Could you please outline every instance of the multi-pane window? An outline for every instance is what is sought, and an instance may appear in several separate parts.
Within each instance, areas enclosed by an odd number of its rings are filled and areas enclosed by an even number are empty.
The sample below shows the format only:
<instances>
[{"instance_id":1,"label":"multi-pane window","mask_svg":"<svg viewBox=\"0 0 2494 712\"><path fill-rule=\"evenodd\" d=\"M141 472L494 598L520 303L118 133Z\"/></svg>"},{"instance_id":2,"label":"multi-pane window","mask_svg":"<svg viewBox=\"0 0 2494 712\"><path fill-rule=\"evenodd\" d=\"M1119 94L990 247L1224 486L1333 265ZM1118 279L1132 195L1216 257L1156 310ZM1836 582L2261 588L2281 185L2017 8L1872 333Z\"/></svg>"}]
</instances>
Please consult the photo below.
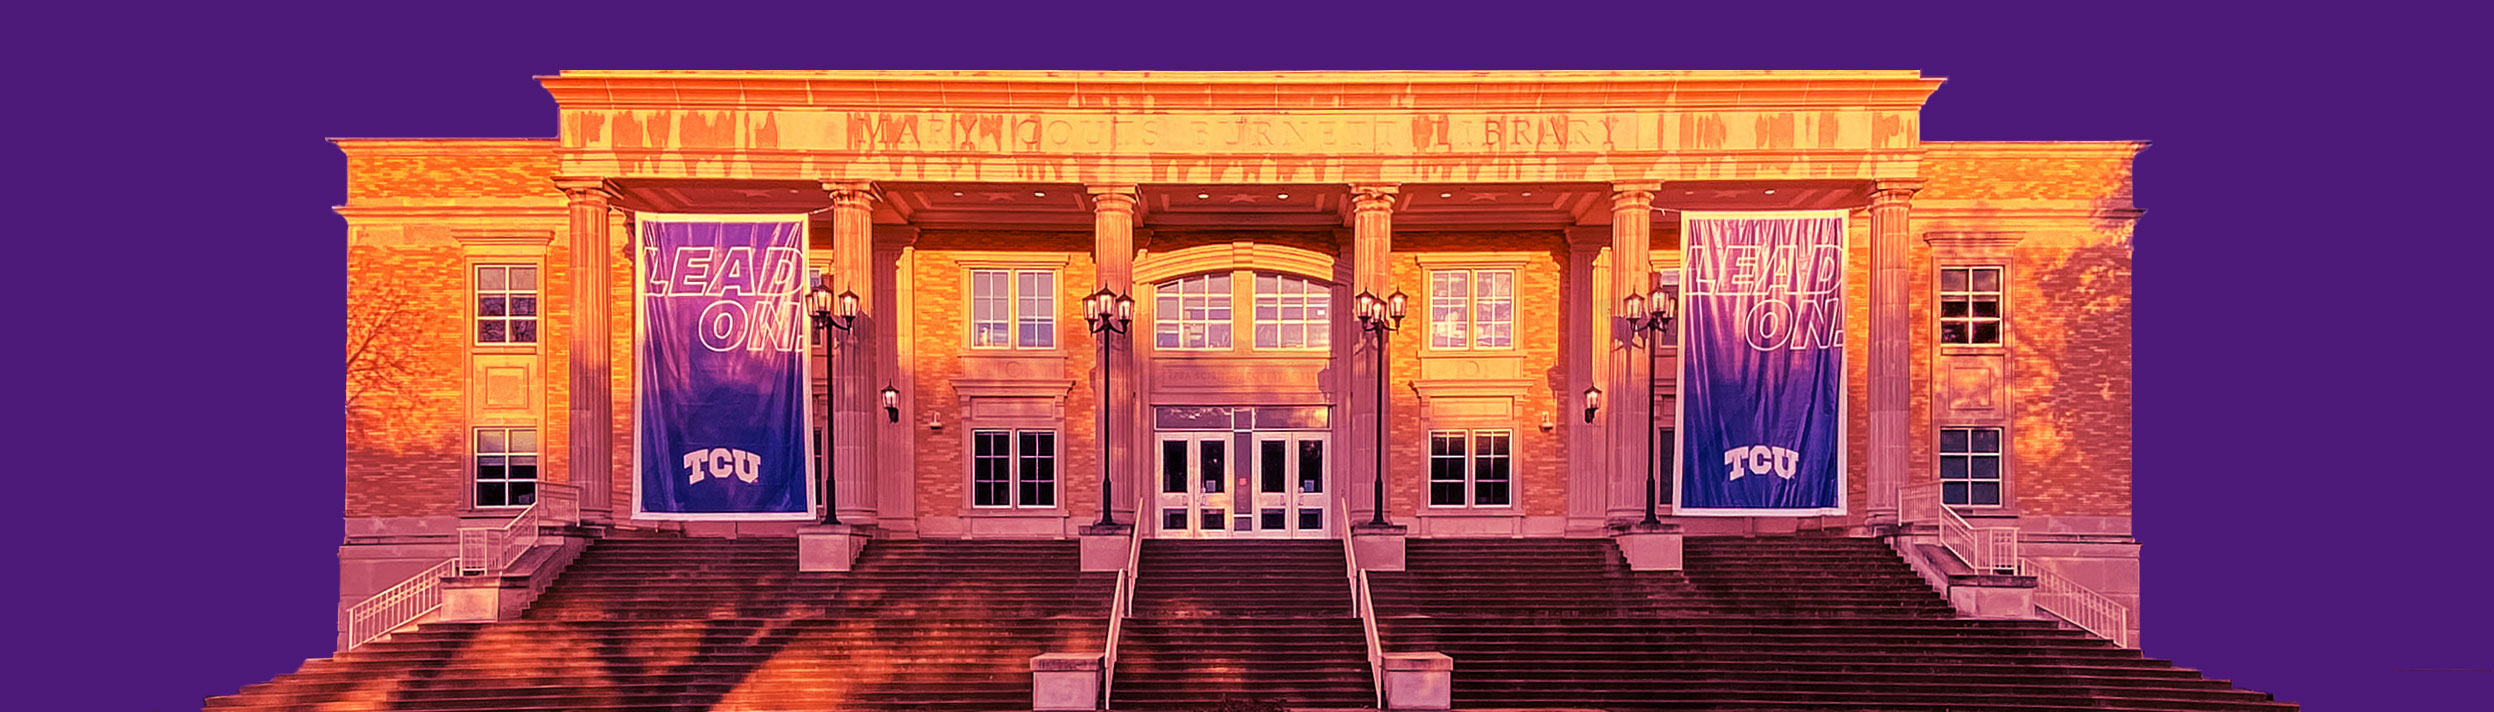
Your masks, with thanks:
<instances>
[{"instance_id":1,"label":"multi-pane window","mask_svg":"<svg viewBox=\"0 0 2494 712\"><path fill-rule=\"evenodd\" d=\"M533 428L497 428L477 428L474 433L474 506L481 508L525 506L534 503L538 476L538 452L537 431Z\"/></svg>"},{"instance_id":2,"label":"multi-pane window","mask_svg":"<svg viewBox=\"0 0 2494 712\"><path fill-rule=\"evenodd\" d=\"M1995 266L1942 268L1940 275L1940 339L1942 344L1971 344L1996 345L2001 343L2001 304L2003 299L2002 268Z\"/></svg>"},{"instance_id":3,"label":"multi-pane window","mask_svg":"<svg viewBox=\"0 0 2494 712\"><path fill-rule=\"evenodd\" d=\"M1325 349L1329 344L1331 290L1325 285L1289 275L1257 274L1255 278L1255 347L1262 349Z\"/></svg>"},{"instance_id":4,"label":"multi-pane window","mask_svg":"<svg viewBox=\"0 0 2494 712\"><path fill-rule=\"evenodd\" d=\"M1508 506L1512 498L1510 450L1512 433L1505 430L1439 430L1430 432L1429 475L1429 505L1434 506Z\"/></svg>"},{"instance_id":5,"label":"multi-pane window","mask_svg":"<svg viewBox=\"0 0 2494 712\"><path fill-rule=\"evenodd\" d=\"M1055 507L1057 498L1056 433L1051 430L978 430L973 432L972 475L973 506L981 507Z\"/></svg>"},{"instance_id":6,"label":"multi-pane window","mask_svg":"<svg viewBox=\"0 0 2494 712\"><path fill-rule=\"evenodd\" d=\"M1429 291L1430 344L1432 349L1504 349L1513 347L1515 282L1515 271L1503 270L1437 270L1430 272Z\"/></svg>"},{"instance_id":7,"label":"multi-pane window","mask_svg":"<svg viewBox=\"0 0 2494 712\"><path fill-rule=\"evenodd\" d=\"M972 270L971 277L972 346L978 348L1053 348L1055 344L1056 273L1048 270Z\"/></svg>"},{"instance_id":8,"label":"multi-pane window","mask_svg":"<svg viewBox=\"0 0 2494 712\"><path fill-rule=\"evenodd\" d=\"M1975 428L1944 428L1940 430L1939 464L1943 503L1950 505L1973 506L1997 506L2001 504L2002 429L1995 427Z\"/></svg>"},{"instance_id":9,"label":"multi-pane window","mask_svg":"<svg viewBox=\"0 0 2494 712\"><path fill-rule=\"evenodd\" d=\"M476 267L475 286L477 305L477 341L481 344L532 344L538 342L538 272L536 266L516 265L484 265Z\"/></svg>"},{"instance_id":10,"label":"multi-pane window","mask_svg":"<svg viewBox=\"0 0 2494 712\"><path fill-rule=\"evenodd\" d=\"M1232 347L1232 276L1228 273L1211 273L1172 280L1156 286L1155 347L1165 349L1227 349Z\"/></svg>"}]
</instances>

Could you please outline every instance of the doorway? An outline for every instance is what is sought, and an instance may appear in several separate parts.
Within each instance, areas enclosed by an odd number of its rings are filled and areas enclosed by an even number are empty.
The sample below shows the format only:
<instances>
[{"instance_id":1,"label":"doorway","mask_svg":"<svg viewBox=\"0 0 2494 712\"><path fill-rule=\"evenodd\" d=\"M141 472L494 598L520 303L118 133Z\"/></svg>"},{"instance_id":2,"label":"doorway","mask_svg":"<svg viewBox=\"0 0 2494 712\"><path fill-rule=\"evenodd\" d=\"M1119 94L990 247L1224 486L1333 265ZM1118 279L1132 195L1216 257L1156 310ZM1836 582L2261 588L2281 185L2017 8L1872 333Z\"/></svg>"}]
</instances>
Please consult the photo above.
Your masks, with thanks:
<instances>
[{"instance_id":1,"label":"doorway","mask_svg":"<svg viewBox=\"0 0 2494 712\"><path fill-rule=\"evenodd\" d=\"M1157 438L1157 536L1164 538L1332 538L1330 477L1328 471L1330 434L1324 431L1244 431L1161 432Z\"/></svg>"}]
</instances>

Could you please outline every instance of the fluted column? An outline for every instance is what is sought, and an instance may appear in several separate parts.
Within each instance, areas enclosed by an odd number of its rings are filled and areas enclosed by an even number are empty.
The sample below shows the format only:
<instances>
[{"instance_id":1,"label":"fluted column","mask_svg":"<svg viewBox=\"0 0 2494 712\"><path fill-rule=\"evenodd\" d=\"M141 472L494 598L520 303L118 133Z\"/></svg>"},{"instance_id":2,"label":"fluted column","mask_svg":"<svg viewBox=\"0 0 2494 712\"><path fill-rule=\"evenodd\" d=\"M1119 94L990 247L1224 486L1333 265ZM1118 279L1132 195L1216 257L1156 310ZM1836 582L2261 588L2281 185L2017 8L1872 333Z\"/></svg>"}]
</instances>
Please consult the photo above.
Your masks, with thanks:
<instances>
[{"instance_id":1,"label":"fluted column","mask_svg":"<svg viewBox=\"0 0 2494 712\"><path fill-rule=\"evenodd\" d=\"M1866 520L1873 525L1898 523L1899 491L1907 470L1909 445L1908 398L1911 363L1910 334L1908 230L1910 197L1921 187L1919 181L1880 181L1872 190L1870 208L1871 255L1869 381L1869 500Z\"/></svg>"},{"instance_id":2,"label":"fluted column","mask_svg":"<svg viewBox=\"0 0 2494 712\"><path fill-rule=\"evenodd\" d=\"M1132 389L1135 373L1133 342L1136 325L1129 325L1129 334L1102 333L1094 337L1106 340L1103 368L1106 374L1098 437L1108 440L1102 465L1112 487L1102 505L1109 510L1117 524L1136 524L1135 501L1140 492L1134 465L1134 441L1117 435L1135 432L1136 411ZM1094 213L1094 255L1098 287L1131 296L1133 291L1134 230L1136 199L1134 184L1102 184L1087 186ZM1140 333L1148 333L1149 325L1141 325Z\"/></svg>"},{"instance_id":3,"label":"fluted column","mask_svg":"<svg viewBox=\"0 0 2494 712\"><path fill-rule=\"evenodd\" d=\"M567 464L571 484L579 489L584 521L611 523L616 494L612 478L613 409L610 305L612 298L610 217L613 195L600 178L563 178L555 180L568 202L572 320L568 323L569 385Z\"/></svg>"},{"instance_id":4,"label":"fluted column","mask_svg":"<svg viewBox=\"0 0 2494 712\"><path fill-rule=\"evenodd\" d=\"M1348 492L1353 523L1370 522L1380 506L1391 506L1376 500L1374 484L1380 465L1378 426L1391 416L1391 408L1377 396L1382 392L1391 398L1391 356L1385 359L1389 370L1380 373L1377 346L1383 341L1361 330L1352 353L1353 421L1352 463L1338 485ZM1352 186L1353 232L1353 284L1349 294L1370 293L1382 299L1396 292L1391 276L1392 215L1399 188L1393 184L1364 184ZM1392 335L1410 339L1417 331ZM1391 480L1391 463L1387 463L1387 479ZM1356 308L1347 301L1343 308ZM1380 389L1381 378L1388 387Z\"/></svg>"},{"instance_id":5,"label":"fluted column","mask_svg":"<svg viewBox=\"0 0 2494 712\"><path fill-rule=\"evenodd\" d=\"M873 263L872 206L880 198L871 182L823 181L823 186L832 199L831 221L833 230L830 283L835 293L853 292L859 296L859 316L852 330L833 332L834 343L839 349L830 386L833 404L833 426L838 434L833 452L840 520L853 523L877 522L877 503L872 497L872 482L876 475L876 434L884 424L878 401L876 343L882 317Z\"/></svg>"},{"instance_id":6,"label":"fluted column","mask_svg":"<svg viewBox=\"0 0 2494 712\"><path fill-rule=\"evenodd\" d=\"M1608 518L1614 522L1639 520L1644 516L1645 465L1655 437L1647 428L1649 359L1645 334L1622 327L1622 298L1650 291L1652 282L1651 246L1652 200L1659 183L1614 184L1611 232L1611 299L1600 307L1611 323L1609 380L1603 386L1603 416L1607 418L1610 439L1609 498Z\"/></svg>"}]
</instances>

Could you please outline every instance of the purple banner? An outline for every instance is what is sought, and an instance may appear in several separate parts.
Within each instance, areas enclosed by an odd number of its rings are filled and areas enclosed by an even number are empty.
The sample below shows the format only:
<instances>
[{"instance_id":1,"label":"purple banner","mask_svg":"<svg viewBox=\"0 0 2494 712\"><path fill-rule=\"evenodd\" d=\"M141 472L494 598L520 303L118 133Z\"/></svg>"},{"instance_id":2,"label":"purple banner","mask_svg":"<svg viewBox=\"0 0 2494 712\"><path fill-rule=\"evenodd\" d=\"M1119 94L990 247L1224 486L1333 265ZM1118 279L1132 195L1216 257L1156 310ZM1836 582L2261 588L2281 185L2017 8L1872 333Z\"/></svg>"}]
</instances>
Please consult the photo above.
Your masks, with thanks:
<instances>
[{"instance_id":1,"label":"purple banner","mask_svg":"<svg viewBox=\"0 0 2494 712\"><path fill-rule=\"evenodd\" d=\"M643 215L638 219L640 304L637 333L637 511L646 518L802 519L811 509L807 352L802 297L806 279L805 216Z\"/></svg>"},{"instance_id":2,"label":"purple banner","mask_svg":"<svg viewBox=\"0 0 2494 712\"><path fill-rule=\"evenodd\" d=\"M1679 486L1675 488L1677 510L1684 515L1814 515L1844 513L1843 436L1845 222L1842 212L1684 214L1681 233L1684 250L1680 305Z\"/></svg>"}]
</instances>

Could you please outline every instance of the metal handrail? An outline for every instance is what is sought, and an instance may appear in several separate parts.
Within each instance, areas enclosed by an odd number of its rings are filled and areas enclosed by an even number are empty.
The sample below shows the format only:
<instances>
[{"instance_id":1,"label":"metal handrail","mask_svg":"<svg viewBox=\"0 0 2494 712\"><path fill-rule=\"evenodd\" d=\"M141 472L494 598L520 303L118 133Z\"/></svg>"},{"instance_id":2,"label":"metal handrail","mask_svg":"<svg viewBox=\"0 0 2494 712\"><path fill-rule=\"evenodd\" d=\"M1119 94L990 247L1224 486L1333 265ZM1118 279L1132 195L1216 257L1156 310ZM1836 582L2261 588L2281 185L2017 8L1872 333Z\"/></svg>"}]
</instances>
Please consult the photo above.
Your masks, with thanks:
<instances>
[{"instance_id":1,"label":"metal handrail","mask_svg":"<svg viewBox=\"0 0 2494 712\"><path fill-rule=\"evenodd\" d=\"M2097 636L2107 639L2125 648L2131 647L2128 631L2128 607L2053 571L2032 559L2020 558L2018 562L2018 573L2038 579L2033 601L2036 606Z\"/></svg>"},{"instance_id":2,"label":"metal handrail","mask_svg":"<svg viewBox=\"0 0 2494 712\"><path fill-rule=\"evenodd\" d=\"M384 636L438 609L443 602L442 579L456 574L458 560L454 558L442 561L348 608L347 613L346 649L351 650Z\"/></svg>"},{"instance_id":3,"label":"metal handrail","mask_svg":"<svg viewBox=\"0 0 2494 712\"><path fill-rule=\"evenodd\" d=\"M578 524L580 508L578 488L567 483L537 483L536 499L502 525L463 528L458 531L458 573L465 575L500 575L539 541L541 527Z\"/></svg>"},{"instance_id":4,"label":"metal handrail","mask_svg":"<svg viewBox=\"0 0 2494 712\"><path fill-rule=\"evenodd\" d=\"M2018 530L2015 526L1974 527L1953 509L1943 503L1939 486L1936 482L1928 487L1914 488L1901 493L1901 514L1909 521L1930 521L1938 526L1942 545L1975 570L1985 573L2015 573L2019 570Z\"/></svg>"},{"instance_id":5,"label":"metal handrail","mask_svg":"<svg viewBox=\"0 0 2494 712\"><path fill-rule=\"evenodd\" d=\"M1132 615L1135 588L1139 582L1139 554L1144 512L1149 497L1138 492L1136 505L1132 515L1135 519L1130 529L1128 546L1129 558L1119 573L1116 591L1113 596L1100 676L1100 709L1109 709L1114 676L1124 621Z\"/></svg>"},{"instance_id":6,"label":"metal handrail","mask_svg":"<svg viewBox=\"0 0 2494 712\"><path fill-rule=\"evenodd\" d=\"M1373 602L1373 585L1366 571L1359 566L1357 551L1351 536L1347 507L1336 506L1337 521L1344 546L1347 578L1351 589L1353 613L1361 620L1378 709L1390 709L1384 677L1382 644Z\"/></svg>"}]
</instances>

